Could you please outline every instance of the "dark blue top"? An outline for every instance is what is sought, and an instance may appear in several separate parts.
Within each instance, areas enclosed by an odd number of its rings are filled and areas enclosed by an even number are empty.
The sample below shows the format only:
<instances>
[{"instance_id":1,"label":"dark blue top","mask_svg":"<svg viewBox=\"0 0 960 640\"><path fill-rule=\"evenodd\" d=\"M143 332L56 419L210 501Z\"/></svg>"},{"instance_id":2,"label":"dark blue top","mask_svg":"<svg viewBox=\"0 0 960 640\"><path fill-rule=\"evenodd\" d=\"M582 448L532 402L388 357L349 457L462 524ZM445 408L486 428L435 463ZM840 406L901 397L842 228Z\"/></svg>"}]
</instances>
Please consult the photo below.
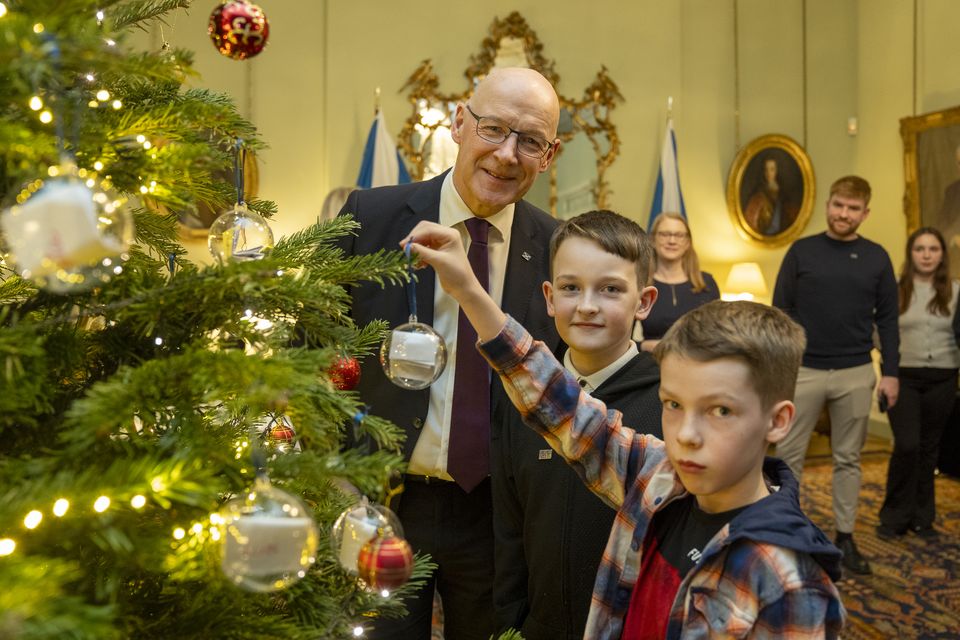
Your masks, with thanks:
<instances>
[{"instance_id":1,"label":"dark blue top","mask_svg":"<svg viewBox=\"0 0 960 640\"><path fill-rule=\"evenodd\" d=\"M702 272L705 288L698 292L694 293L690 281L676 284L667 284L654 279L653 283L658 291L658 297L648 317L642 321L643 339L661 339L668 329L684 314L706 303L720 298L720 293L717 285L712 275L706 272Z\"/></svg>"},{"instance_id":2,"label":"dark blue top","mask_svg":"<svg viewBox=\"0 0 960 640\"><path fill-rule=\"evenodd\" d=\"M807 340L803 361L804 366L820 370L848 368L870 363L875 325L880 342L881 368L883 376L897 376L899 360L898 297L897 283L889 256L883 247L862 237L849 241L836 240L823 233L798 240L790 247L780 267L773 297L773 305L783 309L804 328Z\"/></svg>"}]
</instances>

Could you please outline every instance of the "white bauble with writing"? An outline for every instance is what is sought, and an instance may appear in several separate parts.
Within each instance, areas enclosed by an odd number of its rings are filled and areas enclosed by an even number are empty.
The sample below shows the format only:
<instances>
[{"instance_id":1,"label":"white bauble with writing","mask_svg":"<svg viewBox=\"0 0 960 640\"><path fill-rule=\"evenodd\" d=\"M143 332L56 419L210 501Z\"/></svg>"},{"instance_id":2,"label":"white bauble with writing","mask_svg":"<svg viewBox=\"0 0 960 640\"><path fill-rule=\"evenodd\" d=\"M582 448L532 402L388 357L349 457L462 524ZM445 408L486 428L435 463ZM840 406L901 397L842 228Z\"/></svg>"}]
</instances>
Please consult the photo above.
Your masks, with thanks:
<instances>
[{"instance_id":1,"label":"white bauble with writing","mask_svg":"<svg viewBox=\"0 0 960 640\"><path fill-rule=\"evenodd\" d=\"M427 388L440 377L446 365L447 353L445 341L431 326L414 321L396 327L383 341L380 351L380 363L387 377L396 385L406 389L417 390Z\"/></svg>"},{"instance_id":2,"label":"white bauble with writing","mask_svg":"<svg viewBox=\"0 0 960 640\"><path fill-rule=\"evenodd\" d=\"M37 180L29 184L16 196L17 202L2 212L0 219L4 247L19 276L52 293L77 293L107 282L121 272L134 236L132 217L128 207L128 198L116 192L108 180L78 179L76 166L66 165L60 171L61 175L44 181Z\"/></svg>"},{"instance_id":3,"label":"white bauble with writing","mask_svg":"<svg viewBox=\"0 0 960 640\"><path fill-rule=\"evenodd\" d=\"M302 579L316 559L318 544L318 529L312 517L299 499L272 486L266 477L259 477L248 493L227 503L221 510L222 547L221 566L224 573L233 584L247 590L257 592L269 592L282 589Z\"/></svg>"},{"instance_id":4,"label":"white bauble with writing","mask_svg":"<svg viewBox=\"0 0 960 640\"><path fill-rule=\"evenodd\" d=\"M361 550L366 543L376 538L387 536L403 537L403 530L398 517L387 507L370 503L364 496L360 502L342 512L331 528L331 545L342 567L352 574L358 574L358 559Z\"/></svg>"}]
</instances>

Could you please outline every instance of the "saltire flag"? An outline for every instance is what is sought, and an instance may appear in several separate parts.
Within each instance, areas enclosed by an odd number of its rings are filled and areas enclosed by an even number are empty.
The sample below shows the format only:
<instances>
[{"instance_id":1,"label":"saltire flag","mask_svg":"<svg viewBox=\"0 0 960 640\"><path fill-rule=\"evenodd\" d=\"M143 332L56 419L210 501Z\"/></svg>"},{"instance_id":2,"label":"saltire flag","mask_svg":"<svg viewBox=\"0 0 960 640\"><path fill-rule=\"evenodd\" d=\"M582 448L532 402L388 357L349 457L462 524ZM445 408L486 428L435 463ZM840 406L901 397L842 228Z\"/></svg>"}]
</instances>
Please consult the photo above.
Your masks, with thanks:
<instances>
[{"instance_id":1,"label":"saltire flag","mask_svg":"<svg viewBox=\"0 0 960 640\"><path fill-rule=\"evenodd\" d=\"M366 141L361 165L356 185L360 188L367 188L409 183L411 180L397 149L388 132L382 110L378 110L375 116Z\"/></svg>"},{"instance_id":2,"label":"saltire flag","mask_svg":"<svg viewBox=\"0 0 960 640\"><path fill-rule=\"evenodd\" d=\"M647 230L651 229L655 219L661 212L679 212L686 220L686 211L681 189L678 168L676 139L672 119L668 119L664 140L661 152L660 164L656 186L650 212Z\"/></svg>"}]
</instances>

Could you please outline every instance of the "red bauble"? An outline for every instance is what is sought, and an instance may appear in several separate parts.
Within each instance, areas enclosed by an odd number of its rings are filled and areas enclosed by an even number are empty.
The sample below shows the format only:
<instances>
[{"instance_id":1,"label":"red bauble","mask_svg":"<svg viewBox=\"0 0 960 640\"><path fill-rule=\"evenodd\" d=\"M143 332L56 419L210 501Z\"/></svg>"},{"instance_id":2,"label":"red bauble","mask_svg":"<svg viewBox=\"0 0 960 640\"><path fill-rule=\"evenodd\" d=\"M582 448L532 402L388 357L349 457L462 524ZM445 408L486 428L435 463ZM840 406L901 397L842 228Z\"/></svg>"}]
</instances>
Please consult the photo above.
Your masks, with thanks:
<instances>
[{"instance_id":1,"label":"red bauble","mask_svg":"<svg viewBox=\"0 0 960 640\"><path fill-rule=\"evenodd\" d=\"M340 390L351 390L355 389L359 382L361 370L359 362L355 358L349 357L338 357L333 363L327 373L335 387Z\"/></svg>"},{"instance_id":2,"label":"red bauble","mask_svg":"<svg viewBox=\"0 0 960 640\"><path fill-rule=\"evenodd\" d=\"M260 7L245 0L231 0L216 7L211 14L208 23L208 32L213 43L220 53L236 60L241 60L258 55L266 45L269 32L269 24L267 18Z\"/></svg>"},{"instance_id":3,"label":"red bauble","mask_svg":"<svg viewBox=\"0 0 960 640\"><path fill-rule=\"evenodd\" d=\"M413 554L409 543L404 539L394 535L376 536L362 546L358 555L357 565L359 578L370 587L378 590L387 589L395 589L405 584L412 574L413 566Z\"/></svg>"},{"instance_id":4,"label":"red bauble","mask_svg":"<svg viewBox=\"0 0 960 640\"><path fill-rule=\"evenodd\" d=\"M283 444L287 445L292 444L296 436L296 435L293 429L290 425L278 420L270 429L269 434L269 439L276 444Z\"/></svg>"}]
</instances>

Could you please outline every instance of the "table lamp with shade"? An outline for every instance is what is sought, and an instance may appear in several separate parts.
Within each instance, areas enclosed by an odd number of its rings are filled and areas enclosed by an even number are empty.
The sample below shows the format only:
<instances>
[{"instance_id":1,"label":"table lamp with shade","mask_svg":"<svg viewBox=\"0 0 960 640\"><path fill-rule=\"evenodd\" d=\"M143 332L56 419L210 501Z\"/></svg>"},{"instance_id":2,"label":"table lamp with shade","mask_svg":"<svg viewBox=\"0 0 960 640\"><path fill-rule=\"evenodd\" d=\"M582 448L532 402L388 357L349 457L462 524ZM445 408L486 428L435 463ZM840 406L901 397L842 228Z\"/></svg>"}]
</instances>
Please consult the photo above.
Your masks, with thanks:
<instances>
[{"instance_id":1,"label":"table lamp with shade","mask_svg":"<svg viewBox=\"0 0 960 640\"><path fill-rule=\"evenodd\" d=\"M746 262L742 263L735 263L730 270L723 288L724 293L720 296L724 300L753 300L758 297L767 296L768 290L762 272L758 263L754 262Z\"/></svg>"}]
</instances>

